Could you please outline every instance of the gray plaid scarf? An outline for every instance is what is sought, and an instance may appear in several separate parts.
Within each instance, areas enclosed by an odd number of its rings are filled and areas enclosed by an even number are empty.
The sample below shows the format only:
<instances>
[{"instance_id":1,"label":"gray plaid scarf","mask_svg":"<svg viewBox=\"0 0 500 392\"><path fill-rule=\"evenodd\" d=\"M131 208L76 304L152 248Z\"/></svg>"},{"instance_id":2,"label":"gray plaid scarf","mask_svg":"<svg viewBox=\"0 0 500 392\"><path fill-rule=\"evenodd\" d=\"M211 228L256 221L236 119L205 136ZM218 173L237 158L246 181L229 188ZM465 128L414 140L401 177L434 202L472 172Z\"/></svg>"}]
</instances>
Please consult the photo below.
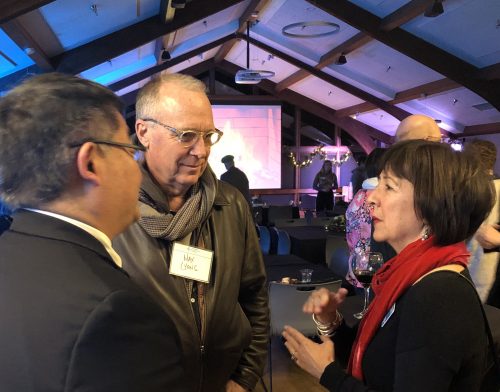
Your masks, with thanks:
<instances>
[{"instance_id":1,"label":"gray plaid scarf","mask_svg":"<svg viewBox=\"0 0 500 392\"><path fill-rule=\"evenodd\" d=\"M165 197L163 192L153 180L150 173L143 167L143 179L139 196L141 216L138 221L141 227L152 237L165 239L172 242L183 238L200 226L208 217L210 211L214 201L216 190L216 179L214 174L208 165L199 181L189 189L187 199L183 206L175 214L170 211Z\"/></svg>"}]
</instances>

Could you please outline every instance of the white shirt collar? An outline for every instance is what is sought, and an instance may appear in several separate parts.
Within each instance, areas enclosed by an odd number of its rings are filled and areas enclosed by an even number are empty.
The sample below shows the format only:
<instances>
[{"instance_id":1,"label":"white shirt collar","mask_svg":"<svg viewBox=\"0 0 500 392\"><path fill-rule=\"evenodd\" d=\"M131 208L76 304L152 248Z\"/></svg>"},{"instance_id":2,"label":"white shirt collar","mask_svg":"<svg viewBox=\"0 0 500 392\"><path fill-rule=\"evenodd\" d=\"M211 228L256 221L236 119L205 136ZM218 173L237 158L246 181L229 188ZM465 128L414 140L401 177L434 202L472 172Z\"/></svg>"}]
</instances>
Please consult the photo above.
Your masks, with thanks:
<instances>
[{"instance_id":1,"label":"white shirt collar","mask_svg":"<svg viewBox=\"0 0 500 392\"><path fill-rule=\"evenodd\" d=\"M87 232L99 241L103 245L110 256L117 266L122 267L122 262L121 258L118 254L112 247L111 241L108 236L101 231L89 225L77 220L55 213L47 211L36 209L28 208L24 208L27 210L38 213L50 216L59 219L76 226Z\"/></svg>"}]
</instances>

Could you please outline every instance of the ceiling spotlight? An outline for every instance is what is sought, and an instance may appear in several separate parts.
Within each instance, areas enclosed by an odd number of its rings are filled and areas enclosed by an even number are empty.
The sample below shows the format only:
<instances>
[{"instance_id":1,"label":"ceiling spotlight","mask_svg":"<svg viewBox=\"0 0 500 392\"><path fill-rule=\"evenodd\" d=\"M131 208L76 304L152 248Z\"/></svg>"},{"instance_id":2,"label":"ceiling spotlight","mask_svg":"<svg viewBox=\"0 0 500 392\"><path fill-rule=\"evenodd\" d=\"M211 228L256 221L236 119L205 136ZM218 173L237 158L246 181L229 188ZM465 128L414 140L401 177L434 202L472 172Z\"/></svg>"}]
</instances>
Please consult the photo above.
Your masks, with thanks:
<instances>
[{"instance_id":1,"label":"ceiling spotlight","mask_svg":"<svg viewBox=\"0 0 500 392\"><path fill-rule=\"evenodd\" d=\"M436 17L444 13L444 9L442 3L443 0L435 0L434 3L425 10L424 15L426 17Z\"/></svg>"},{"instance_id":2,"label":"ceiling spotlight","mask_svg":"<svg viewBox=\"0 0 500 392\"><path fill-rule=\"evenodd\" d=\"M347 63L347 61L346 56L342 53L339 57L335 63L337 65L343 65Z\"/></svg>"},{"instance_id":3,"label":"ceiling spotlight","mask_svg":"<svg viewBox=\"0 0 500 392\"><path fill-rule=\"evenodd\" d=\"M163 49L161 56L161 60L163 61L167 61L171 59L171 55L168 50Z\"/></svg>"}]
</instances>

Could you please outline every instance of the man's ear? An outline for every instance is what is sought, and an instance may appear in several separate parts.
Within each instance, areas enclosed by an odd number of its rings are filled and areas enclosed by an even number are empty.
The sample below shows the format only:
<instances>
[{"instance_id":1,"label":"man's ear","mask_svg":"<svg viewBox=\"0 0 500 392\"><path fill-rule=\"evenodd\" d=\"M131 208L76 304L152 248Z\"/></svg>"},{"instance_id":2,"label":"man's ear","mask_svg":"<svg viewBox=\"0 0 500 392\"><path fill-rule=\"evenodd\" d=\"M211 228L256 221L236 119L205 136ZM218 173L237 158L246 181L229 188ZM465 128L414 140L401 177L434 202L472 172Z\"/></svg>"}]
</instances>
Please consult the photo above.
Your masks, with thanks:
<instances>
[{"instance_id":1,"label":"man's ear","mask_svg":"<svg viewBox=\"0 0 500 392\"><path fill-rule=\"evenodd\" d=\"M101 182L98 174L99 169L97 159L97 148L95 144L91 143L84 143L80 148L77 155L77 170L79 175L83 180L92 182L97 185Z\"/></svg>"},{"instance_id":2,"label":"man's ear","mask_svg":"<svg viewBox=\"0 0 500 392\"><path fill-rule=\"evenodd\" d=\"M145 121L138 119L135 124L136 134L139 141L144 147L149 148L150 138L150 133L144 122Z\"/></svg>"}]
</instances>

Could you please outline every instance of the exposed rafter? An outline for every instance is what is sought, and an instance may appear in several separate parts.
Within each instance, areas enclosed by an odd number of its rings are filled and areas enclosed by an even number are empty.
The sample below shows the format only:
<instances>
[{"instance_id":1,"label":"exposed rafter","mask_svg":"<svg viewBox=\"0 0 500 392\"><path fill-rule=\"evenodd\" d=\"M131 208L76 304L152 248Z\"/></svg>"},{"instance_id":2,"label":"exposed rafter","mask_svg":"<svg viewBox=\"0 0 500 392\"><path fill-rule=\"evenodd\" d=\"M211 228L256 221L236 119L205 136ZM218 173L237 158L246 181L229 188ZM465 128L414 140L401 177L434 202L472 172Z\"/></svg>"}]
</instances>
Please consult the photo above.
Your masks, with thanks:
<instances>
[{"instance_id":1,"label":"exposed rafter","mask_svg":"<svg viewBox=\"0 0 500 392\"><path fill-rule=\"evenodd\" d=\"M389 31L393 29L423 13L425 9L433 0L413 0L408 3L381 20L380 29L385 31ZM321 69L335 62L341 54L347 54L359 48L373 40L372 37L363 32L360 32L322 56L318 64L313 68ZM308 76L309 74L303 70L299 70L285 79L278 83L277 90L280 91L298 82Z\"/></svg>"},{"instance_id":2,"label":"exposed rafter","mask_svg":"<svg viewBox=\"0 0 500 392\"><path fill-rule=\"evenodd\" d=\"M500 122L495 122L497 123L482 124L470 126L466 126L463 133L455 136L459 137L464 137L482 135L489 134L500 133Z\"/></svg>"},{"instance_id":3,"label":"exposed rafter","mask_svg":"<svg viewBox=\"0 0 500 392\"><path fill-rule=\"evenodd\" d=\"M477 77L483 79L489 80L500 79L500 63L495 64L491 65L490 66L479 69L477 73Z\"/></svg>"},{"instance_id":4,"label":"exposed rafter","mask_svg":"<svg viewBox=\"0 0 500 392\"><path fill-rule=\"evenodd\" d=\"M278 57L299 68L303 69L310 74L315 76L359 98L372 103L398 119L401 120L411 114L402 109L387 103L387 102L341 80L300 61L293 57L265 44L253 38L248 38L250 43ZM246 39L246 36L237 33L237 38Z\"/></svg>"},{"instance_id":5,"label":"exposed rafter","mask_svg":"<svg viewBox=\"0 0 500 392\"><path fill-rule=\"evenodd\" d=\"M76 74L93 67L141 46L156 39L157 38L193 23L241 2L241 0L198 0L191 3L188 12L178 12L174 20L167 25L163 24L158 16L153 17L105 36L87 44L66 52L61 55L51 59L57 70L61 72Z\"/></svg>"},{"instance_id":6,"label":"exposed rafter","mask_svg":"<svg viewBox=\"0 0 500 392\"><path fill-rule=\"evenodd\" d=\"M432 4L436 0L412 0L407 3L392 13L382 19L380 24L379 29L383 31L390 31L396 28L422 14L423 14L427 7Z\"/></svg>"},{"instance_id":7,"label":"exposed rafter","mask_svg":"<svg viewBox=\"0 0 500 392\"><path fill-rule=\"evenodd\" d=\"M367 125L347 117L341 119L335 116L335 110L332 109L291 90L285 90L279 93L276 92L274 83L268 80L263 80L258 85L259 88L277 97L317 116L331 123L341 127L355 139L365 152L369 152L375 147L375 143L373 139L377 139L387 143L391 143L391 137ZM241 68L224 60L223 62L216 64L217 68L233 76ZM334 135L329 134L332 139Z\"/></svg>"},{"instance_id":8,"label":"exposed rafter","mask_svg":"<svg viewBox=\"0 0 500 392\"><path fill-rule=\"evenodd\" d=\"M0 3L0 24L1 24L21 15L36 9L52 2L56 0L2 0Z\"/></svg>"},{"instance_id":9,"label":"exposed rafter","mask_svg":"<svg viewBox=\"0 0 500 392\"><path fill-rule=\"evenodd\" d=\"M359 30L364 31L375 39L445 76L463 85L476 93L500 110L500 80L482 80L477 78L478 69L472 65L433 45L415 36L400 28L396 28L388 32L380 30L382 19L347 0L306 0L310 3Z\"/></svg>"},{"instance_id":10,"label":"exposed rafter","mask_svg":"<svg viewBox=\"0 0 500 392\"><path fill-rule=\"evenodd\" d=\"M14 19L5 23L0 26L9 37L21 48L25 48L26 53L41 70L49 72L54 70L54 69L49 59L45 54L43 50L18 20Z\"/></svg>"},{"instance_id":11,"label":"exposed rafter","mask_svg":"<svg viewBox=\"0 0 500 392\"><path fill-rule=\"evenodd\" d=\"M371 41L373 39L364 33L359 33L339 45L321 57L320 62L312 68L319 70L330 64L335 62L342 53L346 54L353 51ZM301 69L281 81L277 85L277 92L281 91L302 80L311 74L310 73Z\"/></svg>"},{"instance_id":12,"label":"exposed rafter","mask_svg":"<svg viewBox=\"0 0 500 392\"><path fill-rule=\"evenodd\" d=\"M214 65L213 59L209 59L202 62L180 71L180 73L189 75L193 76L197 76L212 69ZM130 106L135 105L137 93L138 93L139 89L137 89L122 95L121 97L120 97L126 106Z\"/></svg>"},{"instance_id":13,"label":"exposed rafter","mask_svg":"<svg viewBox=\"0 0 500 392\"><path fill-rule=\"evenodd\" d=\"M449 79L445 78L437 81L427 83L423 85L414 87L397 93L393 100L388 101L388 103L395 105L399 103L409 101L415 99L429 97L429 96L461 87L461 85ZM369 102L364 102L364 103L337 110L337 116L342 117L377 109L377 106Z\"/></svg>"},{"instance_id":14,"label":"exposed rafter","mask_svg":"<svg viewBox=\"0 0 500 392\"><path fill-rule=\"evenodd\" d=\"M168 23L172 21L175 15L175 9L171 7L171 0L160 0L160 9L159 13L160 19L162 23Z\"/></svg>"},{"instance_id":15,"label":"exposed rafter","mask_svg":"<svg viewBox=\"0 0 500 392\"><path fill-rule=\"evenodd\" d=\"M109 85L108 87L114 91L117 91L130 85L136 83L173 66L181 63L198 55L214 48L234 38L234 34L231 34L198 48L163 63L152 67L131 76Z\"/></svg>"},{"instance_id":16,"label":"exposed rafter","mask_svg":"<svg viewBox=\"0 0 500 392\"><path fill-rule=\"evenodd\" d=\"M242 14L239 20L239 26L236 33L244 33L246 30L246 23L249 19L252 13L260 11L270 0L251 0L248 6ZM214 58L215 62L219 62L225 59L226 56L230 51L234 45L234 42L228 42L221 47L215 55Z\"/></svg>"}]
</instances>

